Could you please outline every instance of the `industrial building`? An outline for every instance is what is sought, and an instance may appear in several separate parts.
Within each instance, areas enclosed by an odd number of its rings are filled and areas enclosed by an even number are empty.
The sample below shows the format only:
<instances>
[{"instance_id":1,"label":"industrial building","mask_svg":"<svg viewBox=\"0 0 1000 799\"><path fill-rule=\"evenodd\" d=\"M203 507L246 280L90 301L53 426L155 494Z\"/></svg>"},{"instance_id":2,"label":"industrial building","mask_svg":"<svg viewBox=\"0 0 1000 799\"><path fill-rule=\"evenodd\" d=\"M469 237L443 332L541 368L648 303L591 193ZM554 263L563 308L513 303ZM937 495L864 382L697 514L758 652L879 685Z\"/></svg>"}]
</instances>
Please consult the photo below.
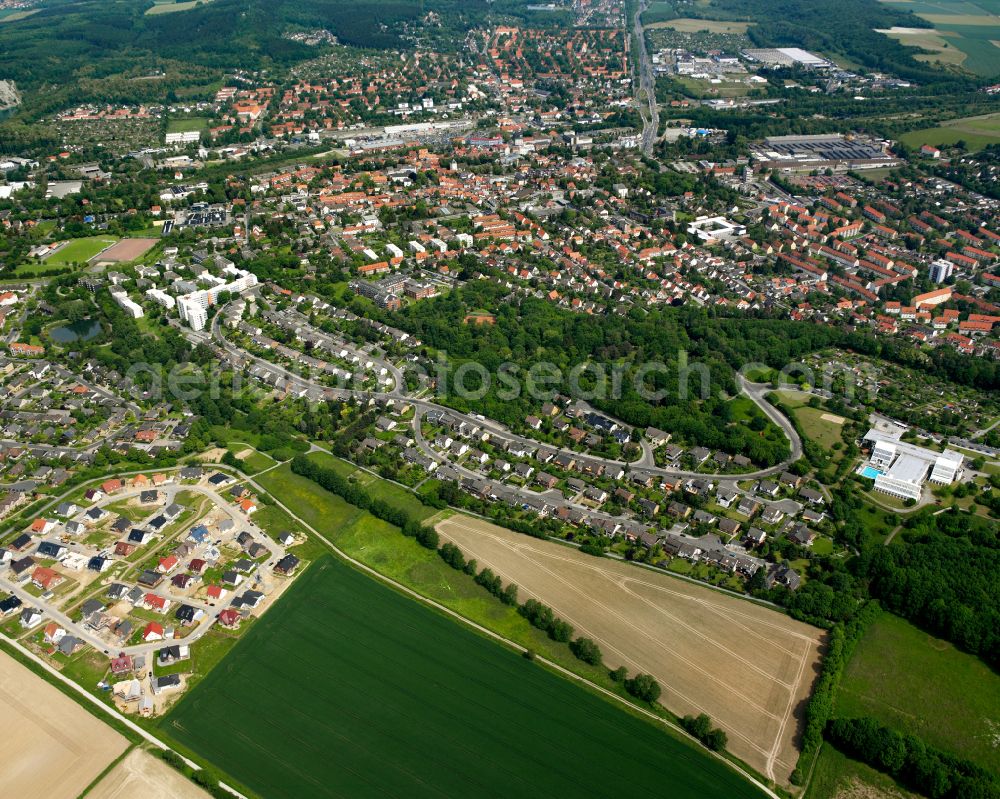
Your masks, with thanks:
<instances>
[{"instance_id":1,"label":"industrial building","mask_svg":"<svg viewBox=\"0 0 1000 799\"><path fill-rule=\"evenodd\" d=\"M871 447L869 462L858 471L862 476L874 479L874 490L899 498L919 500L923 485L927 480L937 485L950 485L959 475L963 461L963 455L949 449L941 453L902 441L895 435L872 429L864 436L864 443Z\"/></svg>"},{"instance_id":2,"label":"industrial building","mask_svg":"<svg viewBox=\"0 0 1000 799\"><path fill-rule=\"evenodd\" d=\"M807 172L830 169L837 172L898 166L903 161L891 153L885 143L861 136L844 136L840 134L821 134L817 135L797 135L768 137L764 142L750 147L754 161L765 169L784 172Z\"/></svg>"},{"instance_id":3,"label":"industrial building","mask_svg":"<svg viewBox=\"0 0 1000 799\"><path fill-rule=\"evenodd\" d=\"M741 52L746 59L772 67L787 66L800 66L813 69L828 69L836 67L831 61L799 48L767 48L763 49L748 49Z\"/></svg>"}]
</instances>

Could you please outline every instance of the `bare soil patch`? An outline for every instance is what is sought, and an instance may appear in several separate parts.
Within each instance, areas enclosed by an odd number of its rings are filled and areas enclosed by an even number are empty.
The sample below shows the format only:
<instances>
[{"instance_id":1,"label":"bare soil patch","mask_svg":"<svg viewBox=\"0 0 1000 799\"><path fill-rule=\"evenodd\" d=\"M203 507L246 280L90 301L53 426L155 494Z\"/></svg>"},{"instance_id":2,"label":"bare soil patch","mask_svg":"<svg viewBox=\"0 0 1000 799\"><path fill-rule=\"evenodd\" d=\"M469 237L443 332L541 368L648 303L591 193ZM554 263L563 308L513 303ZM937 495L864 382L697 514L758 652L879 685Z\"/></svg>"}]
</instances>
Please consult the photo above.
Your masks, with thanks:
<instances>
[{"instance_id":1,"label":"bare soil patch","mask_svg":"<svg viewBox=\"0 0 1000 799\"><path fill-rule=\"evenodd\" d=\"M3 762L0 772L0 796L22 799L75 799L128 745L127 739L92 715L54 687L6 654L0 654L0 727L6 731Z\"/></svg>"},{"instance_id":2,"label":"bare soil patch","mask_svg":"<svg viewBox=\"0 0 1000 799\"><path fill-rule=\"evenodd\" d=\"M136 796L145 799L208 799L208 794L181 774L156 757L141 749L134 749L106 775L88 794L88 799L131 799Z\"/></svg>"},{"instance_id":3,"label":"bare soil patch","mask_svg":"<svg viewBox=\"0 0 1000 799\"><path fill-rule=\"evenodd\" d=\"M795 765L805 704L817 674L822 631L764 607L664 574L606 558L595 558L557 543L531 538L476 519L457 515L439 523L435 529L467 555L520 587L520 599L537 598L574 626L575 634L593 638L601 647L606 665L654 675L663 687L662 704L678 715L706 713L728 733L730 751L759 771L785 785Z\"/></svg>"},{"instance_id":4,"label":"bare soil patch","mask_svg":"<svg viewBox=\"0 0 1000 799\"><path fill-rule=\"evenodd\" d=\"M131 239L122 239L99 254L95 259L101 262L109 262L116 263L133 261L146 253L159 241L153 238L133 238Z\"/></svg>"}]
</instances>

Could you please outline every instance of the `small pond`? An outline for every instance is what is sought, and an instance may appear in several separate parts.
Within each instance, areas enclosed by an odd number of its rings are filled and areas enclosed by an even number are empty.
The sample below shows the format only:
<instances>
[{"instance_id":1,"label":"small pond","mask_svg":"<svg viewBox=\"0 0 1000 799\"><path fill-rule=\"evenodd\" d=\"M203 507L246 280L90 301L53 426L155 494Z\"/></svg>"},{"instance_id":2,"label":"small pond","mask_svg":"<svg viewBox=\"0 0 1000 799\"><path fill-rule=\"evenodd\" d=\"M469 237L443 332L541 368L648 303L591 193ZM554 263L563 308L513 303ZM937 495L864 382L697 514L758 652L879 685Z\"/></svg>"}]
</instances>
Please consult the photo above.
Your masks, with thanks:
<instances>
[{"instance_id":1,"label":"small pond","mask_svg":"<svg viewBox=\"0 0 1000 799\"><path fill-rule=\"evenodd\" d=\"M49 331L50 337L59 344L66 344L78 341L88 341L99 335L102 330L101 323L97 320L81 320L81 321L56 327Z\"/></svg>"}]
</instances>

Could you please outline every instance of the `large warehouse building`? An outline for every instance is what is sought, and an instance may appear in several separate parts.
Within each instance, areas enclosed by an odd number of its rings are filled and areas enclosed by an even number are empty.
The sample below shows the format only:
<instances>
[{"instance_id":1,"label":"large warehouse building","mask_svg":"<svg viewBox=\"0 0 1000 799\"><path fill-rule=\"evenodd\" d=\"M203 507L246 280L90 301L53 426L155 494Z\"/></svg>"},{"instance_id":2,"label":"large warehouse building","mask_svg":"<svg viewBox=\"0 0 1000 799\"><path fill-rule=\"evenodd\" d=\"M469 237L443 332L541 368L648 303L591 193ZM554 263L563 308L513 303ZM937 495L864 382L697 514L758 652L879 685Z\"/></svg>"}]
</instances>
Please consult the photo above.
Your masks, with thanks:
<instances>
[{"instance_id":1,"label":"large warehouse building","mask_svg":"<svg viewBox=\"0 0 1000 799\"><path fill-rule=\"evenodd\" d=\"M899 165L901 160L890 152L884 143L862 136L844 136L840 134L821 134L817 135L796 135L768 137L761 143L752 146L751 152L756 164L765 169L788 172L804 172L829 169L836 171L890 167Z\"/></svg>"}]
</instances>

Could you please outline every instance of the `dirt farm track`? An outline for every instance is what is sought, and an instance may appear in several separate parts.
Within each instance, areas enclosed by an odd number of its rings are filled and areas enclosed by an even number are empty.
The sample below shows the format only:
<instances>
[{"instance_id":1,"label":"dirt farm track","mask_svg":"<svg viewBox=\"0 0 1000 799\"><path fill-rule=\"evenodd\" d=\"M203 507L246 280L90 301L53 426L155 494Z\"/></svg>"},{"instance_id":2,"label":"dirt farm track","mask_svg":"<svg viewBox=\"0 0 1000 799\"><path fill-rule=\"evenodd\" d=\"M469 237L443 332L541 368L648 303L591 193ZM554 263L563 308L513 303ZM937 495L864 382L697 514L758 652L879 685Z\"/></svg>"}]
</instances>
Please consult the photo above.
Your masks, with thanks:
<instances>
[{"instance_id":1,"label":"dirt farm track","mask_svg":"<svg viewBox=\"0 0 1000 799\"><path fill-rule=\"evenodd\" d=\"M471 517L456 515L437 524L437 532L460 547L466 555L519 587L521 599L536 597L575 627L575 634L590 637L600 645L608 667L626 666L630 672L652 673L663 687L662 704L678 715L706 713L729 734L729 750L762 773L785 785L794 767L805 702L816 679L822 632L773 610L667 575L615 560L595 558L558 543L531 538Z\"/></svg>"}]
</instances>

